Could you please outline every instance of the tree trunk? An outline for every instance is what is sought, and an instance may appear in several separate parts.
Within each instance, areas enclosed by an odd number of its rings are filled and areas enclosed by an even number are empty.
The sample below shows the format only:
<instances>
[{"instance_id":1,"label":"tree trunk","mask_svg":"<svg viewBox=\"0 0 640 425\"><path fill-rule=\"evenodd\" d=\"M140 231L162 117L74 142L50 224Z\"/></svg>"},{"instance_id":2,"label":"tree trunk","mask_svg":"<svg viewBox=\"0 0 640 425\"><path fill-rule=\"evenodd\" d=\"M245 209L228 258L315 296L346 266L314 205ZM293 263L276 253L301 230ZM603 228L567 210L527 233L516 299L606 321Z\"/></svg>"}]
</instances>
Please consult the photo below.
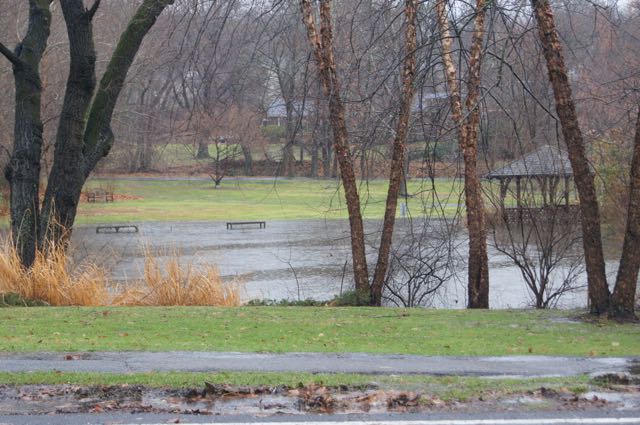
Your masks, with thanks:
<instances>
[{"instance_id":1,"label":"tree trunk","mask_svg":"<svg viewBox=\"0 0 640 425\"><path fill-rule=\"evenodd\" d=\"M3 54L12 62L15 85L15 104L14 145L10 160L5 170L5 175L10 185L10 205L12 240L18 256L25 267L30 267L35 259L38 236L39 214L39 193L40 163L43 139L43 126L41 120L41 98L42 88L39 73L39 65L49 37L51 17L48 0L30 1L27 33L14 52L0 45Z\"/></svg>"},{"instance_id":2,"label":"tree trunk","mask_svg":"<svg viewBox=\"0 0 640 425\"><path fill-rule=\"evenodd\" d=\"M326 178L333 178L334 174L332 173L333 155L331 140L327 129L323 127L323 144L322 148L323 154L323 176Z\"/></svg>"},{"instance_id":3,"label":"tree trunk","mask_svg":"<svg viewBox=\"0 0 640 425\"><path fill-rule=\"evenodd\" d=\"M405 43L405 57L402 78L402 99L393 146L388 190L381 238L377 261L371 288L371 305L381 306L383 287L388 269L389 259L396 214L398 196L401 184L404 180L403 175L405 150L414 93L413 87L416 65L415 51L417 46L416 27L415 23L417 4L417 0L406 0L405 7L406 24Z\"/></svg>"},{"instance_id":4,"label":"tree trunk","mask_svg":"<svg viewBox=\"0 0 640 425\"><path fill-rule=\"evenodd\" d=\"M331 18L331 8L329 0L320 0L320 10L321 32L318 36L315 26L315 21L310 0L301 0L303 19L322 81L325 94L328 98L329 103L330 121L332 126L334 139L334 148L339 166L347 205L350 225L351 242L355 288L358 293L369 295L369 284L364 239L364 229L360 206L360 201L348 139L345 117L345 111L340 94L341 90L336 71L333 49Z\"/></svg>"},{"instance_id":5,"label":"tree trunk","mask_svg":"<svg viewBox=\"0 0 640 425\"><path fill-rule=\"evenodd\" d=\"M252 154L250 146L245 144L241 144L242 154L243 152L244 164L244 174L247 176L252 176L254 175L253 168L253 163Z\"/></svg>"},{"instance_id":6,"label":"tree trunk","mask_svg":"<svg viewBox=\"0 0 640 425\"><path fill-rule=\"evenodd\" d=\"M304 145L301 140L299 144L299 158L298 162L301 167L304 163Z\"/></svg>"},{"instance_id":7,"label":"tree trunk","mask_svg":"<svg viewBox=\"0 0 640 425\"><path fill-rule=\"evenodd\" d=\"M630 176L628 213L624 243L614 291L611 298L610 317L620 320L635 319L635 298L637 287L638 273L640 265L640 109L637 117Z\"/></svg>"},{"instance_id":8,"label":"tree trunk","mask_svg":"<svg viewBox=\"0 0 640 425\"><path fill-rule=\"evenodd\" d=\"M317 178L318 176L319 149L319 144L317 138L318 137L314 137L312 141L311 153L310 176L312 178Z\"/></svg>"},{"instance_id":9,"label":"tree trunk","mask_svg":"<svg viewBox=\"0 0 640 425\"><path fill-rule=\"evenodd\" d=\"M609 310L609 290L607 285L601 235L599 207L595 188L594 179L585 152L584 140L579 125L559 37L555 25L553 12L548 0L531 0L538 26L538 32L545 56L549 78L552 85L556 104L556 111L562 127L563 136L566 143L580 202L582 232L588 283L588 290L591 313L596 314L606 314Z\"/></svg>"},{"instance_id":10,"label":"tree trunk","mask_svg":"<svg viewBox=\"0 0 640 425\"><path fill-rule=\"evenodd\" d=\"M405 150L403 169L403 175L401 181L400 192L400 196L408 196L407 179L409 178L410 162L410 153L408 145Z\"/></svg>"},{"instance_id":11,"label":"tree trunk","mask_svg":"<svg viewBox=\"0 0 640 425\"><path fill-rule=\"evenodd\" d=\"M209 149L209 144L202 140L201 139L198 143L197 152L195 158L198 159L208 159L210 158Z\"/></svg>"},{"instance_id":12,"label":"tree trunk","mask_svg":"<svg viewBox=\"0 0 640 425\"><path fill-rule=\"evenodd\" d=\"M69 232L73 225L82 188L85 180L83 166L83 136L86 112L90 105L96 84L95 77L95 69L96 55L93 42L92 21L81 0L63 0L61 4L69 40L70 56L70 68L62 110L59 121L55 143L53 164L50 173L42 209L41 234L46 236L39 242L58 241L66 239L65 233Z\"/></svg>"},{"instance_id":13,"label":"tree trunk","mask_svg":"<svg viewBox=\"0 0 640 425\"><path fill-rule=\"evenodd\" d=\"M458 142L463 155L465 200L469 238L468 273L468 308L489 308L489 285L485 211L480 180L477 171L477 145L479 118L479 108L478 101L480 86L480 79L486 0L476 0L476 12L469 64L469 78L467 83L466 118L464 114L459 86L457 80L457 72L452 55L452 41L449 21L446 14L446 0L439 0L436 4L441 39L443 62L445 69L453 120L458 128Z\"/></svg>"},{"instance_id":14,"label":"tree trunk","mask_svg":"<svg viewBox=\"0 0 640 425\"><path fill-rule=\"evenodd\" d=\"M168 5L173 4L174 0L144 0L138 8L121 36L99 85L90 109L84 136L84 152L85 156L84 171L86 177L91 173L100 159L108 154L114 140L110 125L114 109L129 69L145 36L154 24L157 18Z\"/></svg>"},{"instance_id":15,"label":"tree trunk","mask_svg":"<svg viewBox=\"0 0 640 425\"><path fill-rule=\"evenodd\" d=\"M54 159L43 204L40 231L57 244L69 237L75 218L82 188L86 179L102 157L107 155L113 142L113 134L110 127L111 117L126 76L144 37L167 5L174 0L144 0L122 34L94 96L94 57L91 29L91 19L94 11L85 10L81 0L64 0L62 4L69 35L71 51L71 68L55 146Z\"/></svg>"}]
</instances>

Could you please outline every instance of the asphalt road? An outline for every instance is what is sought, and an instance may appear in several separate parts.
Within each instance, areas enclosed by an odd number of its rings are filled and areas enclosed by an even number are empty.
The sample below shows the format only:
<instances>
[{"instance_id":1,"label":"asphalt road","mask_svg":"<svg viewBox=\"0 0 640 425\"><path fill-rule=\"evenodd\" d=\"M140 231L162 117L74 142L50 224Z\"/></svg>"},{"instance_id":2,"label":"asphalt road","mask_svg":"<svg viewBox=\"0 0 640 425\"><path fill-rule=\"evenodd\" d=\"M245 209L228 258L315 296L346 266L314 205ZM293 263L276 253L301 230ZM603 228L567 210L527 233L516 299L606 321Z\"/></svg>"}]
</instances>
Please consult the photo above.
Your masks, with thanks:
<instances>
[{"instance_id":1,"label":"asphalt road","mask_svg":"<svg viewBox=\"0 0 640 425\"><path fill-rule=\"evenodd\" d=\"M106 424L164 424L169 423L192 424L214 424L237 425L241 424L264 425L292 425L296 424L313 425L623 425L640 425L640 411L619 412L613 411L602 411L594 412L512 412L500 414L427 414L345 415L308 415L280 416L267 418L247 416L239 416L219 417L162 414L94 414L26 416L0 416L0 424L25 425L37 424L54 425Z\"/></svg>"},{"instance_id":2,"label":"asphalt road","mask_svg":"<svg viewBox=\"0 0 640 425\"><path fill-rule=\"evenodd\" d=\"M94 352L90 353L10 353L0 354L0 371L10 372L43 371L127 373L157 371L210 372L219 371L292 372L327 373L395 374L449 375L512 377L540 377L627 372L638 367L640 359L624 358L598 358L531 356L497 357L438 357L407 355L380 355L361 353L282 353L192 352Z\"/></svg>"}]
</instances>

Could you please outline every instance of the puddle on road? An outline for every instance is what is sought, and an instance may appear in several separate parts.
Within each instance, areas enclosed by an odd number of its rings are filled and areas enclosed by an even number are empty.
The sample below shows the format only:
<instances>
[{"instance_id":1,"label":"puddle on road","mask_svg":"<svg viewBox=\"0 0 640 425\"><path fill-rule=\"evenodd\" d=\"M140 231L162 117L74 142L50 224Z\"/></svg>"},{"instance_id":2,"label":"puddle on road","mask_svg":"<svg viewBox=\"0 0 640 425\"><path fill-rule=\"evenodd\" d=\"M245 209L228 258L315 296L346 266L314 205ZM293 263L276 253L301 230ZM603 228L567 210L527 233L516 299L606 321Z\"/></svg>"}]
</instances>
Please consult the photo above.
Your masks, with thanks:
<instances>
[{"instance_id":1,"label":"puddle on road","mask_svg":"<svg viewBox=\"0 0 640 425\"><path fill-rule=\"evenodd\" d=\"M583 394L582 397L593 402L603 401L607 403L616 405L619 410L632 410L640 408L640 392L613 392L591 391Z\"/></svg>"}]
</instances>

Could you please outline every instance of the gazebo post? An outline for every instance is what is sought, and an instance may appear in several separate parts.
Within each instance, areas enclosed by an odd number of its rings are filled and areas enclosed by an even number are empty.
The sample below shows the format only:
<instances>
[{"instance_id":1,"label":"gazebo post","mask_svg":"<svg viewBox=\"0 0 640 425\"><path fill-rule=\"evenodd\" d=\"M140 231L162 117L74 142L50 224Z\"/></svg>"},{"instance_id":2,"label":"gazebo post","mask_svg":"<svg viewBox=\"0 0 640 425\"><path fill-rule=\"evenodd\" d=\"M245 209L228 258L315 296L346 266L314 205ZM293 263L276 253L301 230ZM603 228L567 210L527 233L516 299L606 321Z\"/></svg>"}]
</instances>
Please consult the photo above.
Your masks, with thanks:
<instances>
[{"instance_id":1,"label":"gazebo post","mask_svg":"<svg viewBox=\"0 0 640 425\"><path fill-rule=\"evenodd\" d=\"M521 208L521 176L517 176L516 179L516 205L518 210L522 209Z\"/></svg>"},{"instance_id":2,"label":"gazebo post","mask_svg":"<svg viewBox=\"0 0 640 425\"><path fill-rule=\"evenodd\" d=\"M549 192L549 196L550 204L555 207L556 205L556 195L559 182L559 178L555 176L554 176L550 178Z\"/></svg>"},{"instance_id":3,"label":"gazebo post","mask_svg":"<svg viewBox=\"0 0 640 425\"><path fill-rule=\"evenodd\" d=\"M541 190L542 195L543 207L547 206L548 202L547 201L547 189L548 177L546 176L542 176L537 179L539 183Z\"/></svg>"},{"instance_id":4,"label":"gazebo post","mask_svg":"<svg viewBox=\"0 0 640 425\"><path fill-rule=\"evenodd\" d=\"M505 200L508 189L509 184L510 182L510 178L501 178L499 179L500 185L500 207L502 212L504 213L505 207Z\"/></svg>"}]
</instances>

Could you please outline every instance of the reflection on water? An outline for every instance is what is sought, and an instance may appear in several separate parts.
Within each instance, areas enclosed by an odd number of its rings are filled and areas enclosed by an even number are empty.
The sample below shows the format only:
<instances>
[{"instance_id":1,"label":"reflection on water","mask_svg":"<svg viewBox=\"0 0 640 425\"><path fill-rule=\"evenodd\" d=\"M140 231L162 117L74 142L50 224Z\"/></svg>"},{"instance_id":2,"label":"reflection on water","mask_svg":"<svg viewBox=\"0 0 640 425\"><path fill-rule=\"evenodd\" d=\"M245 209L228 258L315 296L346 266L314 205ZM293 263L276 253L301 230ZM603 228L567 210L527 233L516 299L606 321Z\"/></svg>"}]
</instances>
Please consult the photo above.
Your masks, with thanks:
<instances>
[{"instance_id":1,"label":"reflection on water","mask_svg":"<svg viewBox=\"0 0 640 425\"><path fill-rule=\"evenodd\" d=\"M149 250L162 257L177 251L185 263L218 265L224 279L240 279L245 283L247 300L256 298L281 299L328 299L350 288L352 280L351 273L348 222L339 220L303 220L299 221L269 221L265 230L255 227L227 230L224 222L156 223L141 223L139 234L96 234L94 226L82 226L75 228L73 236L73 255L78 260L89 259L111 269L113 279L120 281L139 278L142 274L145 252ZM493 308L523 307L531 304L520 272L507 257L490 248L489 253L490 260L491 304ZM458 263L456 271L428 304L436 307L463 308L466 304L465 273L463 261ZM374 246L379 237L380 220L371 220L366 223L370 260L375 258ZM558 307L583 307L587 304L584 290L564 296ZM398 220L395 243L400 243L411 229L407 220ZM463 234L457 248L464 258L466 247Z\"/></svg>"}]
</instances>

